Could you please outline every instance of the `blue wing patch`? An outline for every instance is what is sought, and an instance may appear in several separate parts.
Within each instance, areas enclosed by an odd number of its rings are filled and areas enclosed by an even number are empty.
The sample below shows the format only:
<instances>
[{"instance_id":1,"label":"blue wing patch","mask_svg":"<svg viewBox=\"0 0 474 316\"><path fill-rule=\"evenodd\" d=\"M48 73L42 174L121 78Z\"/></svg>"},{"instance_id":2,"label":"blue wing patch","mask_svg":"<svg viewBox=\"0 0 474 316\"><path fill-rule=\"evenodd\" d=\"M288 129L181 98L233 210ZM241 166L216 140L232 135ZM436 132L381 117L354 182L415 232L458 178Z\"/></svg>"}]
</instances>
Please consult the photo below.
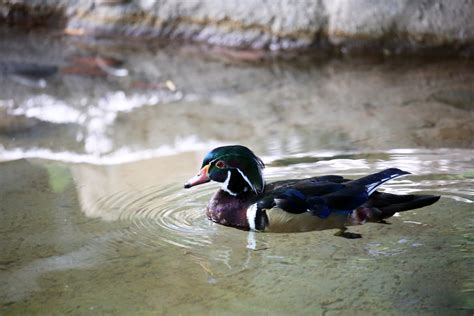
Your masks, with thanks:
<instances>
[{"instance_id":1,"label":"blue wing patch","mask_svg":"<svg viewBox=\"0 0 474 316\"><path fill-rule=\"evenodd\" d=\"M301 192L297 190L292 188L288 188L276 195L275 198L276 205L280 208L290 213L296 214L300 214L306 212L307 210L306 196Z\"/></svg>"},{"instance_id":2,"label":"blue wing patch","mask_svg":"<svg viewBox=\"0 0 474 316\"><path fill-rule=\"evenodd\" d=\"M323 219L329 217L330 213L331 215L331 210L324 199L320 197L313 197L309 199L308 198L307 204L309 205L308 210L312 215L317 216Z\"/></svg>"}]
</instances>

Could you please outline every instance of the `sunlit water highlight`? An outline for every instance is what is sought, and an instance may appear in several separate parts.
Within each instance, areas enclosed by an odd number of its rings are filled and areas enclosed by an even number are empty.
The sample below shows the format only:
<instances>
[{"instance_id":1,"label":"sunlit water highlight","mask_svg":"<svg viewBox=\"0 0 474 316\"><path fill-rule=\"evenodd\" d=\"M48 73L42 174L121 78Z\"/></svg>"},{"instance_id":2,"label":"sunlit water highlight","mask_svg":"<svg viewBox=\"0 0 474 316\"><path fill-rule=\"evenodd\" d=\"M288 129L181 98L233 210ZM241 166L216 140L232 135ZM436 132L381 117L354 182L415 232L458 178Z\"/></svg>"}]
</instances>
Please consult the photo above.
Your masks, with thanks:
<instances>
[{"instance_id":1,"label":"sunlit water highlight","mask_svg":"<svg viewBox=\"0 0 474 316\"><path fill-rule=\"evenodd\" d=\"M20 198L12 188L0 187L4 219L0 224L5 250L2 255L0 277L3 282L0 299L6 312L34 311L46 299L49 312L64 312L77 308L82 311L104 311L105 306L116 312L130 311L128 306L140 306L142 312L166 311L173 313L188 311L186 303L191 299L197 302L192 309L204 306L216 312L288 312L297 304L301 305L300 314L329 311L342 312L355 308L376 313L430 313L438 311L468 314L472 307L472 268L474 179L471 150L408 150L394 152L359 153L355 152L319 152L282 156L265 156L265 177L269 182L280 179L336 174L354 178L388 167L401 167L414 174L386 184L383 189L390 192L442 194L443 198L433 206L400 214L390 219L391 225L369 224L350 228L364 236L359 240L347 240L333 236L334 230L292 234L250 233L212 223L206 218L204 210L210 197L217 187L211 183L188 190L182 188L183 181L197 170L185 167L193 172L160 184L143 176L143 171L152 174L167 156L146 162L139 161L130 165L99 166L67 164L38 160L30 162L22 160L2 163L2 179L11 179L18 173L17 181L29 199ZM65 284L56 296L45 295L58 285ZM50 191L37 186L45 175ZM18 236L25 236L21 245L15 250ZM235 304L236 296L245 305ZM289 291L295 295L280 296ZM181 295L174 291L179 287ZM125 293L141 293L136 296Z\"/></svg>"}]
</instances>

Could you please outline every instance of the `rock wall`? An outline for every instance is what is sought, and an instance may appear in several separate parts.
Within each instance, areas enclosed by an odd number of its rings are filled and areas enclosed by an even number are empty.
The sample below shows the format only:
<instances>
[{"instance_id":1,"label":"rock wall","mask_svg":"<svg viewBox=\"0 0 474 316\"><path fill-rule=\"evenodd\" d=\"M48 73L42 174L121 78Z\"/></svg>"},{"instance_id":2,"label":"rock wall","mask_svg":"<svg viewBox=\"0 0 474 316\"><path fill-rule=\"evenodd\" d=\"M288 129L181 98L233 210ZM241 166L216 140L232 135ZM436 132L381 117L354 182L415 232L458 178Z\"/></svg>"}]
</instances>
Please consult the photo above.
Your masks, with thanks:
<instances>
[{"instance_id":1,"label":"rock wall","mask_svg":"<svg viewBox=\"0 0 474 316\"><path fill-rule=\"evenodd\" d=\"M460 50L474 43L474 0L445 1L439 0L418 1L410 0L383 1L369 0L273 0L269 1L239 0L83 0L5 0L0 3L0 25L62 27L69 33L78 35L87 34L145 36L190 40L231 47L278 50L312 46L351 49L360 47L400 50L443 46Z\"/></svg>"}]
</instances>

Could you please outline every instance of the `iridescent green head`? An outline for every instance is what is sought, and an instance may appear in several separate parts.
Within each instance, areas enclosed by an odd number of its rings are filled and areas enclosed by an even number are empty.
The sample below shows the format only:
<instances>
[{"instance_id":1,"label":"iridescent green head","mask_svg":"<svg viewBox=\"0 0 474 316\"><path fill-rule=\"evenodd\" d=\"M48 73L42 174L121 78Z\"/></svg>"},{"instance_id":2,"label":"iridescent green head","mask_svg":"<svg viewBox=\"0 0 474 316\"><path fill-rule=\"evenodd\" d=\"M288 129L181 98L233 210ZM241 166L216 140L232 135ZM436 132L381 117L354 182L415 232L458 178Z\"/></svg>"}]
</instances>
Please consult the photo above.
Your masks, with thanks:
<instances>
[{"instance_id":1,"label":"iridescent green head","mask_svg":"<svg viewBox=\"0 0 474 316\"><path fill-rule=\"evenodd\" d=\"M215 148L205 156L199 174L186 182L184 188L189 188L193 186L211 181L220 182L223 190L232 195L237 195L244 192L253 191L258 195L263 192L265 183L262 175L262 171L264 164L249 148L239 145L232 145Z\"/></svg>"}]
</instances>

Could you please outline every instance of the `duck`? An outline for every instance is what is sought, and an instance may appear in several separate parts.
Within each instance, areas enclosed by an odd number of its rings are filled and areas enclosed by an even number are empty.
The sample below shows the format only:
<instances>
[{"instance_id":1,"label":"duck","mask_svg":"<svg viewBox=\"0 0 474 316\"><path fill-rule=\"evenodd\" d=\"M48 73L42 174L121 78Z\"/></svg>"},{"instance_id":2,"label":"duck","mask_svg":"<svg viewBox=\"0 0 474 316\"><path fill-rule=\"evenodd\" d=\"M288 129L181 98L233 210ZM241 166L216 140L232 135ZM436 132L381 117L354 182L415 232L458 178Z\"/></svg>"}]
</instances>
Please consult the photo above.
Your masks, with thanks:
<instances>
[{"instance_id":1,"label":"duck","mask_svg":"<svg viewBox=\"0 0 474 316\"><path fill-rule=\"evenodd\" d=\"M302 232L332 229L338 229L335 235L350 239L361 238L360 234L347 231L349 226L359 225L369 222L387 224L386 220L396 213L429 206L439 200L441 196L429 195L400 195L376 191L379 187L388 181L411 174L397 168L390 168L353 180L337 175L329 175L277 181L267 184L263 176L264 162L247 147L240 145L230 145L214 148L205 156L198 174L184 183L185 189L213 181L219 184L220 188L211 198L206 210L207 218L216 223L248 231L263 232Z\"/></svg>"}]
</instances>

